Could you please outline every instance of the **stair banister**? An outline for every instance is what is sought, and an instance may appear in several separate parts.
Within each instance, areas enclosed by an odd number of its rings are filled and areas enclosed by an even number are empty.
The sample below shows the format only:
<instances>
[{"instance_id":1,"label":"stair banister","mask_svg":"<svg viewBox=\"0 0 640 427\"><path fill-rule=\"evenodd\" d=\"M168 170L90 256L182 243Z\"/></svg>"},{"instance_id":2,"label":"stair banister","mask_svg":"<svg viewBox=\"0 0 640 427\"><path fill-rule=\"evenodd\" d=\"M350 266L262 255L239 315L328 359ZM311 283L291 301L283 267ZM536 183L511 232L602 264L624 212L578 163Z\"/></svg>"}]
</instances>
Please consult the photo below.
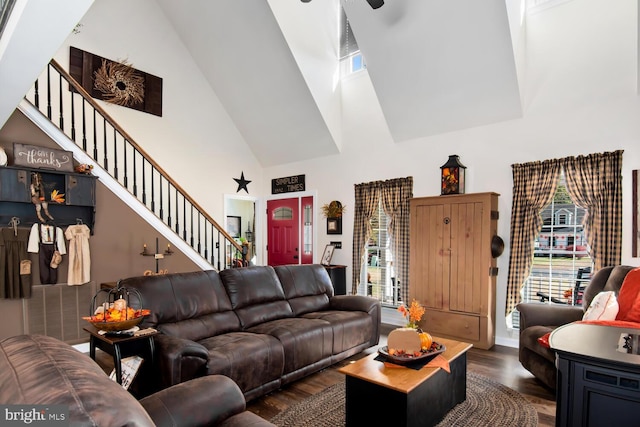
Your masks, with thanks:
<instances>
[{"instance_id":1,"label":"stair banister","mask_svg":"<svg viewBox=\"0 0 640 427\"><path fill-rule=\"evenodd\" d=\"M145 179L145 162L150 165L152 175L150 179L153 187L153 169L159 174L161 205L159 214L155 214L155 205L153 200L151 211L163 221L162 188L163 180L166 180L166 188L174 187L176 191L175 203L178 204L178 193L183 199L183 240L200 254L200 227L201 223L198 217L198 248L194 248L193 233L193 217L195 208L199 217L203 218L214 227L231 248L229 254L234 252L233 247L242 253L242 246L238 243L177 183L172 179L170 175L147 154L134 140L91 96L76 80L53 59L49 63L72 88L76 92L82 96L83 102L82 108L83 128L85 130L85 102L90 104L94 111L93 118L94 124L93 129L94 135L92 159L99 164L97 158L97 139L95 123L96 119L95 114L96 110L103 118L104 124L108 123L114 130L114 146L116 142L116 133L120 134L125 144L129 144L133 151L133 172L136 173L135 161L136 152L141 155L143 180ZM186 205L187 201L191 206L191 241L187 240L186 229L187 220L186 211ZM108 173L107 164L107 127L103 124L104 138L104 162L103 167ZM71 135L75 144L75 120L73 95L71 97L72 123ZM125 170L124 183L119 184L129 191L126 173L127 164L126 151L124 148L124 166ZM63 121L62 92L60 98L60 130L64 132ZM117 149L114 149L114 172L113 177L119 182L117 174ZM83 129L82 148L89 155L86 138L86 133ZM168 220L167 224L171 229L171 201L168 197ZM47 96L49 100L51 88L49 78L49 67L47 67ZM36 81L35 107L39 109L38 94L38 86ZM217 243L211 235L211 251L212 255ZM175 233L180 236L177 211L176 209L176 226ZM55 124L51 117L50 100L47 109L47 117ZM142 204L146 205L146 188L144 188ZM137 189L134 188L133 195L137 198ZM134 187L138 184L134 174ZM220 255L218 261L218 270L220 267ZM207 256L207 250L205 249L205 260ZM153 196L154 189L152 186L151 191Z\"/></svg>"}]
</instances>

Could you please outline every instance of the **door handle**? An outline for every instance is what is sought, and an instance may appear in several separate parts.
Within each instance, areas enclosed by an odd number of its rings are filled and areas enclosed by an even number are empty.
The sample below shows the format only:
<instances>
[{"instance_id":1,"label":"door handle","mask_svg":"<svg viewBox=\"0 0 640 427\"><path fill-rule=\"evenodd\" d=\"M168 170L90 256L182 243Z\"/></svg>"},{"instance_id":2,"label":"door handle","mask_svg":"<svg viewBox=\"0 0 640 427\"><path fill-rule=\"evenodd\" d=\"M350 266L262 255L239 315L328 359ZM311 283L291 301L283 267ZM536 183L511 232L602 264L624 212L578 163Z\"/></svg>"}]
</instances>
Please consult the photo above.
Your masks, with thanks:
<instances>
[{"instance_id":1,"label":"door handle","mask_svg":"<svg viewBox=\"0 0 640 427\"><path fill-rule=\"evenodd\" d=\"M296 254L295 256L294 254L293 259L298 259L299 258Z\"/></svg>"}]
</instances>

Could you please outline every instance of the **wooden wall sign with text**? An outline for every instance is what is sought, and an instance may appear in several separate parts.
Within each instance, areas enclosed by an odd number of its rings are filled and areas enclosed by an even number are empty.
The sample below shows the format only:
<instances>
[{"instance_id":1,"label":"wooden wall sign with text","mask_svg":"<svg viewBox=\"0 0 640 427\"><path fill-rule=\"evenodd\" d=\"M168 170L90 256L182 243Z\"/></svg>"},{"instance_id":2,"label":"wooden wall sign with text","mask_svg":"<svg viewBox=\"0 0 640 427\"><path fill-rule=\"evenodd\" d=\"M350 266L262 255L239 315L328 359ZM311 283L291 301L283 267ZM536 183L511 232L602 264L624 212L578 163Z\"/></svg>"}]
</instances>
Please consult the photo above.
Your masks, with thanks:
<instances>
[{"instance_id":1,"label":"wooden wall sign with text","mask_svg":"<svg viewBox=\"0 0 640 427\"><path fill-rule=\"evenodd\" d=\"M73 172L73 156L72 152L44 147L29 145L18 143L13 143L14 151L13 153L15 165L41 169L46 169L60 171Z\"/></svg>"},{"instance_id":2,"label":"wooden wall sign with text","mask_svg":"<svg viewBox=\"0 0 640 427\"><path fill-rule=\"evenodd\" d=\"M296 175L287 177L272 179L272 194L277 194L293 192L305 191L305 175Z\"/></svg>"}]
</instances>

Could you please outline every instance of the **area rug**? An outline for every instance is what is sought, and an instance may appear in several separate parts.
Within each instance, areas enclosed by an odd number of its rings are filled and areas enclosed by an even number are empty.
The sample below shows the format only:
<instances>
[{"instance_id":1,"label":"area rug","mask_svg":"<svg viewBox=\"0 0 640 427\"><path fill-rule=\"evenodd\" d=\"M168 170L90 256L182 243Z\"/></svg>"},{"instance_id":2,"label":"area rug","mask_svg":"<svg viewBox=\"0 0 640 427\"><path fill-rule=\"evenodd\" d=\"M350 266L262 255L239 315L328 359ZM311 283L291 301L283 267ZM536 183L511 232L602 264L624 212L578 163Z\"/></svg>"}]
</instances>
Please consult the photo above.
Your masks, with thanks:
<instances>
[{"instance_id":1,"label":"area rug","mask_svg":"<svg viewBox=\"0 0 640 427\"><path fill-rule=\"evenodd\" d=\"M537 411L526 399L517 392L484 376L472 373L467 373L467 397L465 401L454 407L437 426L441 427L457 426L462 427L536 427L538 423ZM334 385L311 397L290 407L270 420L274 424L279 427L336 427L345 425L344 407L345 403L345 384L343 382Z\"/></svg>"}]
</instances>

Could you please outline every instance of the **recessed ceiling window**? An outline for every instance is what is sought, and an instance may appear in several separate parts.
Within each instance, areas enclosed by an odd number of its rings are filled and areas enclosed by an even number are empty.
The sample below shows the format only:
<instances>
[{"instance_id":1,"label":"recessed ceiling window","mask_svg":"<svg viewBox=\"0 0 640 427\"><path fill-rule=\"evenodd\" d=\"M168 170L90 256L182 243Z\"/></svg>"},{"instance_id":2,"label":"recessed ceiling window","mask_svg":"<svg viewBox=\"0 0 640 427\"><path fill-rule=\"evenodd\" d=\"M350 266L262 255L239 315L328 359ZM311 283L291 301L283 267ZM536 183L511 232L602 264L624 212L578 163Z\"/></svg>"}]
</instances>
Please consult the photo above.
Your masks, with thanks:
<instances>
[{"instance_id":1,"label":"recessed ceiling window","mask_svg":"<svg viewBox=\"0 0 640 427\"><path fill-rule=\"evenodd\" d=\"M573 0L526 0L526 7L527 13L533 14L568 2Z\"/></svg>"},{"instance_id":2,"label":"recessed ceiling window","mask_svg":"<svg viewBox=\"0 0 640 427\"><path fill-rule=\"evenodd\" d=\"M366 65L357 43L344 9L340 6L340 53L341 75L344 76L366 69Z\"/></svg>"},{"instance_id":3,"label":"recessed ceiling window","mask_svg":"<svg viewBox=\"0 0 640 427\"><path fill-rule=\"evenodd\" d=\"M15 3L15 0L0 0L0 36L1 36L6 26L13 7Z\"/></svg>"}]
</instances>

